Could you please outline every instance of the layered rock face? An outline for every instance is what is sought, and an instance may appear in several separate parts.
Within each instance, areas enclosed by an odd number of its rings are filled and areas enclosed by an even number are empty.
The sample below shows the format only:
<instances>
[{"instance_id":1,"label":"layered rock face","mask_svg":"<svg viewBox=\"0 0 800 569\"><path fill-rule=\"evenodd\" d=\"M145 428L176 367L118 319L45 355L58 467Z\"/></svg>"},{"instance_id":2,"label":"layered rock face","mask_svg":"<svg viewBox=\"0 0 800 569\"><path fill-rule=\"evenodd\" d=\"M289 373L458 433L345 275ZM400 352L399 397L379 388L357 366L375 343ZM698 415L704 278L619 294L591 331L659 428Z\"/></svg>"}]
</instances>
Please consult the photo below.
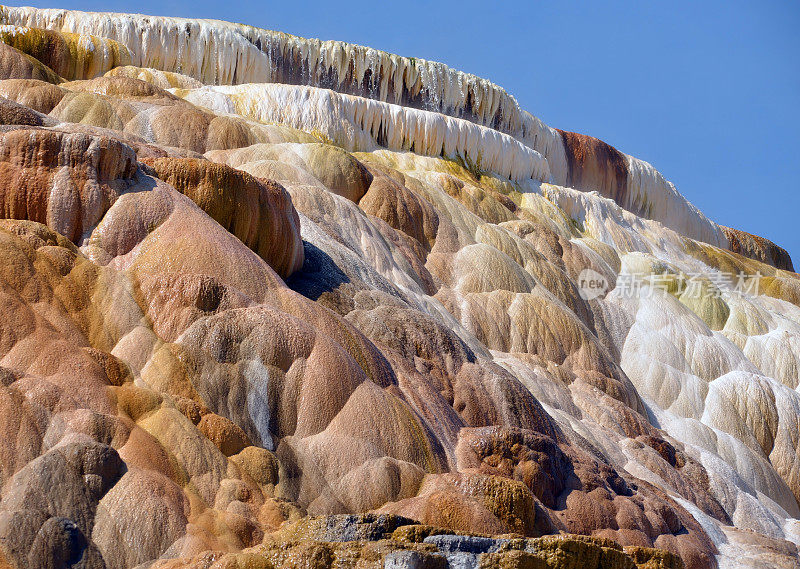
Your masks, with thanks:
<instances>
[{"instance_id":1,"label":"layered rock face","mask_svg":"<svg viewBox=\"0 0 800 569\"><path fill-rule=\"evenodd\" d=\"M337 42L322 42L221 22L8 7L0 9L0 522L0 567L173 568L384 567L797 568L800 539L800 281L786 252L768 240L709 221L650 165L591 137L550 128L526 112L500 86L439 64Z\"/></svg>"}]
</instances>

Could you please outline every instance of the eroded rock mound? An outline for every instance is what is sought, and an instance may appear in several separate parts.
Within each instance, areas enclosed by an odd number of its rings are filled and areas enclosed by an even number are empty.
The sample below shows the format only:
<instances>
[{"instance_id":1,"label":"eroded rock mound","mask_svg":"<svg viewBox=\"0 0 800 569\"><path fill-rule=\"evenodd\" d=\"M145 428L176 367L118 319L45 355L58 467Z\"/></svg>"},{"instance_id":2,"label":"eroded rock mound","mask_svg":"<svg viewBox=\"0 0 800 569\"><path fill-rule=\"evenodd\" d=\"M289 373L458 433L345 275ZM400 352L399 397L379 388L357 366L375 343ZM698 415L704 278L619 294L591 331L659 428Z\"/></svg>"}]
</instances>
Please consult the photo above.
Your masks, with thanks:
<instances>
[{"instance_id":1,"label":"eroded rock mound","mask_svg":"<svg viewBox=\"0 0 800 569\"><path fill-rule=\"evenodd\" d=\"M47 225L77 244L90 228L97 224L119 195L129 187L137 168L136 156L131 148L113 138L55 131L18 129L2 133L0 140L0 177L2 181L2 197L0 201L4 218L36 221Z\"/></svg>"},{"instance_id":2,"label":"eroded rock mound","mask_svg":"<svg viewBox=\"0 0 800 569\"><path fill-rule=\"evenodd\" d=\"M130 54L126 47L111 39L88 35L58 32L46 29L14 26L0 26L0 40L45 65L59 76L69 80L95 77L110 69L130 62Z\"/></svg>"},{"instance_id":3,"label":"eroded rock mound","mask_svg":"<svg viewBox=\"0 0 800 569\"><path fill-rule=\"evenodd\" d=\"M271 265L285 279L303 265L303 253L299 218L285 189L273 181L259 179L224 165L196 159L160 158L146 162L155 171L155 175L189 197L214 219Z\"/></svg>"},{"instance_id":4,"label":"eroded rock mound","mask_svg":"<svg viewBox=\"0 0 800 569\"><path fill-rule=\"evenodd\" d=\"M730 249L735 252L787 271L794 271L793 263L788 253L782 248L767 239L747 233L743 231L722 226L730 243Z\"/></svg>"},{"instance_id":5,"label":"eroded rock mound","mask_svg":"<svg viewBox=\"0 0 800 569\"><path fill-rule=\"evenodd\" d=\"M4 43L0 43L0 78L5 79L30 79L43 81L51 83L60 83L62 80L54 71L38 60Z\"/></svg>"}]
</instances>

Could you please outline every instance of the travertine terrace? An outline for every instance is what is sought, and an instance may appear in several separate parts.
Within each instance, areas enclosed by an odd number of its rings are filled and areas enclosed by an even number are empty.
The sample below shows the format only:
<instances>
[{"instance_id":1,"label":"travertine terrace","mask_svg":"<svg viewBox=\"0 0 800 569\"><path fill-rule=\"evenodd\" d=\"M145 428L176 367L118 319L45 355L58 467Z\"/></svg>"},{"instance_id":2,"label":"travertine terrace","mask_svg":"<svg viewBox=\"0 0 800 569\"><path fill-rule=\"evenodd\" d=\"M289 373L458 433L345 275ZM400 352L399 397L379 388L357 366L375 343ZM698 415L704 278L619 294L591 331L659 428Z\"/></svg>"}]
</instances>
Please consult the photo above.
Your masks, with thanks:
<instances>
[{"instance_id":1,"label":"travertine terrace","mask_svg":"<svg viewBox=\"0 0 800 569\"><path fill-rule=\"evenodd\" d=\"M653 166L594 138L546 126L495 83L434 63L340 42L312 40L227 22L0 6L0 569L53 568L567 568L797 568L800 542L800 280L786 251L766 239L714 223L686 199Z\"/></svg>"}]
</instances>

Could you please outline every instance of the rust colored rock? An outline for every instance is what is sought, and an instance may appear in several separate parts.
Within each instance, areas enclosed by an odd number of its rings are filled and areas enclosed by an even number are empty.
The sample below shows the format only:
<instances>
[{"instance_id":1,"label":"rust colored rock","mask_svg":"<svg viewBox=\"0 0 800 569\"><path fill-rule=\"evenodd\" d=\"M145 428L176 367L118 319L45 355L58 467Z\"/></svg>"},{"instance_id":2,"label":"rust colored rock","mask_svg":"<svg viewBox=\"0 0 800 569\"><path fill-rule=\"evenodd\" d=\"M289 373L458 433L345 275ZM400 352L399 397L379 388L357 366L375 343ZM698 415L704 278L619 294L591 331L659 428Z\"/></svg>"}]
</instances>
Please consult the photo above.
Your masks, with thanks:
<instances>
[{"instance_id":1,"label":"rust colored rock","mask_svg":"<svg viewBox=\"0 0 800 569\"><path fill-rule=\"evenodd\" d=\"M568 186L587 191L596 190L626 208L628 202L627 197L628 171L627 160L617 149L602 141L590 136L566 131L558 130L562 137L567 160L568 169L566 182ZM645 212L633 212L641 215Z\"/></svg>"},{"instance_id":2,"label":"rust colored rock","mask_svg":"<svg viewBox=\"0 0 800 569\"><path fill-rule=\"evenodd\" d=\"M367 191L372 181L372 175L366 167L350 154L339 147L327 144L316 143L303 145L303 151L301 155L310 173L318 179L328 188L335 193L357 203Z\"/></svg>"},{"instance_id":3,"label":"rust colored rock","mask_svg":"<svg viewBox=\"0 0 800 569\"><path fill-rule=\"evenodd\" d=\"M38 60L22 52L7 44L0 42L0 79L34 79L56 84L61 83L62 80L54 71Z\"/></svg>"},{"instance_id":4,"label":"rust colored rock","mask_svg":"<svg viewBox=\"0 0 800 569\"><path fill-rule=\"evenodd\" d=\"M279 463L277 457L271 452L262 448L253 446L249 446L230 458L238 465L255 481L260 484L267 485L274 485L278 483L279 471Z\"/></svg>"},{"instance_id":5,"label":"rust colored rock","mask_svg":"<svg viewBox=\"0 0 800 569\"><path fill-rule=\"evenodd\" d=\"M275 182L259 179L225 165L212 163L206 160L162 158L153 160L145 159L159 177L189 197L214 219L271 265L285 279L302 266L304 256L298 215L286 190Z\"/></svg>"},{"instance_id":6,"label":"rust colored rock","mask_svg":"<svg viewBox=\"0 0 800 569\"><path fill-rule=\"evenodd\" d=\"M415 239L428 251L433 246L438 228L438 216L434 208L425 200L416 195L387 174L374 166L369 168L373 177L368 189L358 203L360 208L367 213L382 219L392 227Z\"/></svg>"},{"instance_id":7,"label":"rust colored rock","mask_svg":"<svg viewBox=\"0 0 800 569\"><path fill-rule=\"evenodd\" d=\"M48 82L35 79L5 79L0 82L0 95L39 112L48 115L58 104L67 92L61 87Z\"/></svg>"},{"instance_id":8,"label":"rust colored rock","mask_svg":"<svg viewBox=\"0 0 800 569\"><path fill-rule=\"evenodd\" d=\"M729 247L731 251L773 266L780 269L794 272L792 260L788 252L768 239L745 232L737 229L721 226L724 233L729 242Z\"/></svg>"},{"instance_id":9,"label":"rust colored rock","mask_svg":"<svg viewBox=\"0 0 800 569\"><path fill-rule=\"evenodd\" d=\"M519 429L483 428L479 429L462 429L456 451L459 469L474 469L487 474L496 474L522 481L544 505L550 508L557 508L559 498L564 491L574 470L570 459L551 438L532 432Z\"/></svg>"},{"instance_id":10,"label":"rust colored rock","mask_svg":"<svg viewBox=\"0 0 800 569\"><path fill-rule=\"evenodd\" d=\"M234 423L227 419L218 415L212 413L208 413L202 417L198 425L198 429L217 446L224 455L229 457L238 454L245 448L251 445L244 431Z\"/></svg>"},{"instance_id":11,"label":"rust colored rock","mask_svg":"<svg viewBox=\"0 0 800 569\"><path fill-rule=\"evenodd\" d=\"M91 358L100 365L104 372L110 385L119 386L133 381L133 376L129 366L118 358L107 352L93 348L86 348L86 351Z\"/></svg>"},{"instance_id":12,"label":"rust colored rock","mask_svg":"<svg viewBox=\"0 0 800 569\"><path fill-rule=\"evenodd\" d=\"M54 124L55 121L29 108L5 98L0 98L0 124L9 125L42 126L46 124Z\"/></svg>"},{"instance_id":13,"label":"rust colored rock","mask_svg":"<svg viewBox=\"0 0 800 569\"><path fill-rule=\"evenodd\" d=\"M504 477L483 475L476 473L460 473L427 476L417 496L385 506L378 511L414 518L427 525L436 526L459 532L493 535L516 533L535 534L536 514L533 495L524 484Z\"/></svg>"},{"instance_id":14,"label":"rust colored rock","mask_svg":"<svg viewBox=\"0 0 800 569\"><path fill-rule=\"evenodd\" d=\"M0 134L0 212L4 218L31 220L45 224L77 243L102 217L121 192L127 188L137 169L136 155L131 148L113 138L39 130L17 130Z\"/></svg>"}]
</instances>

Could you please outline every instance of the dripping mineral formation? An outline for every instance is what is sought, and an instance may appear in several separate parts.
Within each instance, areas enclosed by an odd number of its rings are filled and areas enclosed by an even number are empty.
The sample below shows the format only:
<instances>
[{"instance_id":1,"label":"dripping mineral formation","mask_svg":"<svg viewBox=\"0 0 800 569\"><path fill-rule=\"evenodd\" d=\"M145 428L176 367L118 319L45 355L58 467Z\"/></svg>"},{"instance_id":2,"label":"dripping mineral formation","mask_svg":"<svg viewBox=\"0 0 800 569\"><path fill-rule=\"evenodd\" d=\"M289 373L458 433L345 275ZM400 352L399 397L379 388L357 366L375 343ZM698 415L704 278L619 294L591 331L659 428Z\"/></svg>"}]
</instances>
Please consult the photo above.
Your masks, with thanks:
<instances>
[{"instance_id":1,"label":"dripping mineral formation","mask_svg":"<svg viewBox=\"0 0 800 569\"><path fill-rule=\"evenodd\" d=\"M716 224L693 206L653 166L589 136L552 129L524 110L500 86L442 65L339 42L313 40L217 21L0 7L0 568L512 568L797 568L800 539L800 280L786 251L766 239Z\"/></svg>"}]
</instances>

